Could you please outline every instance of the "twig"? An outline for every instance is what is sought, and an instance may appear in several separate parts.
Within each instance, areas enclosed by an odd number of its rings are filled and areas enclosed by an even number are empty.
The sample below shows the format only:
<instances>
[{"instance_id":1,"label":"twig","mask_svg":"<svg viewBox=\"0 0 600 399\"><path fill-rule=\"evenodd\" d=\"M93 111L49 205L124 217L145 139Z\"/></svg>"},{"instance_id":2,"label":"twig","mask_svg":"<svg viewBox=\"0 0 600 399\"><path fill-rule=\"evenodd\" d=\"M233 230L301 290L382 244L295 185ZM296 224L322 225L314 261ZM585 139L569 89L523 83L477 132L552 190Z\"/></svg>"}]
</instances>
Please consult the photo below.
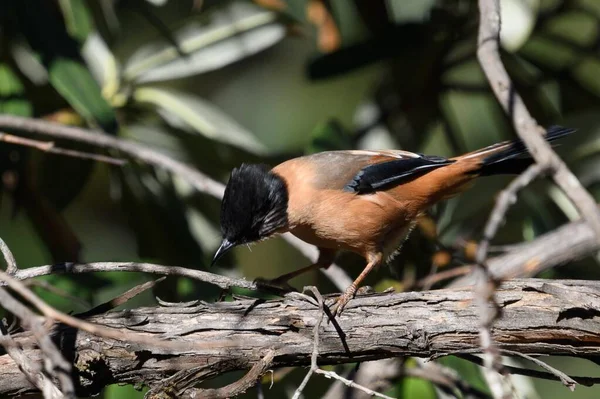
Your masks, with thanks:
<instances>
[{"instance_id":1,"label":"twig","mask_svg":"<svg viewBox=\"0 0 600 399\"><path fill-rule=\"evenodd\" d=\"M10 335L3 323L0 320L0 334L1 332L0 342L4 347L8 355L12 358L19 368L31 383L39 389L43 394L45 398L62 398L62 394L56 385L43 373L38 365L34 364L32 360L26 356L22 350L18 347Z\"/></svg>"},{"instance_id":2,"label":"twig","mask_svg":"<svg viewBox=\"0 0 600 399\"><path fill-rule=\"evenodd\" d=\"M317 320L313 329L313 348L311 356L311 365L308 372L299 386L296 390L292 398L293 399L299 399L301 395L312 375L318 368L317 362L319 351L319 332L324 316L324 302L320 293L316 287L311 286L309 287L305 287L304 291L310 290L317 300L320 311Z\"/></svg>"},{"instance_id":3,"label":"twig","mask_svg":"<svg viewBox=\"0 0 600 399\"><path fill-rule=\"evenodd\" d=\"M343 377L332 371L323 370L318 368L313 372L323 375L327 378L332 378L340 381L344 384L355 389L357 389L369 395L381 398L388 399L395 399L391 397L372 390L356 383Z\"/></svg>"},{"instance_id":4,"label":"twig","mask_svg":"<svg viewBox=\"0 0 600 399\"><path fill-rule=\"evenodd\" d=\"M140 272L164 275L174 275L191 278L200 281L215 285L223 289L228 289L232 287L237 287L252 290L257 290L258 288L254 282L243 279L238 279L197 270L175 266L167 266L147 263L127 262L97 262L84 264L74 263L66 263L54 265L47 265L19 270L15 273L14 277L19 280L24 280L36 277L53 274L77 274L95 272L126 271L131 272Z\"/></svg>"},{"instance_id":5,"label":"twig","mask_svg":"<svg viewBox=\"0 0 600 399\"><path fill-rule=\"evenodd\" d=\"M534 357L516 351L506 350L502 350L502 353L514 356L518 356L528 360L543 368L549 372L554 375L567 387L572 391L574 391L577 384L575 380L563 372Z\"/></svg>"},{"instance_id":6,"label":"twig","mask_svg":"<svg viewBox=\"0 0 600 399\"><path fill-rule=\"evenodd\" d=\"M440 282L456 277L463 276L469 273L473 270L473 266L469 265L457 267L451 269L442 271L425 277L419 280L415 283L415 287L418 288L430 287Z\"/></svg>"},{"instance_id":7,"label":"twig","mask_svg":"<svg viewBox=\"0 0 600 399\"><path fill-rule=\"evenodd\" d=\"M256 363L254 365L243 377L235 382L223 387L216 389L190 389L184 392L181 398L190 398L221 399L234 397L243 393L254 386L263 374L270 368L275 355L275 351L268 351L264 357Z\"/></svg>"},{"instance_id":8,"label":"twig","mask_svg":"<svg viewBox=\"0 0 600 399\"><path fill-rule=\"evenodd\" d=\"M182 177L197 190L219 198L222 197L224 189L223 185L191 167L172 159L168 156L134 141L123 139L108 135L101 131L63 125L43 120L20 117L12 115L0 115L0 128L17 130L30 133L75 141L107 149L113 149L150 164L170 171Z\"/></svg>"},{"instance_id":9,"label":"twig","mask_svg":"<svg viewBox=\"0 0 600 399\"><path fill-rule=\"evenodd\" d=\"M14 342L8 331L0 319L0 331L2 335L0 342L5 348L10 357L12 358L31 383L35 385L43 394L45 398L62 398L63 395L56 385L45 375L41 371L23 352ZM43 330L39 321L35 320L35 316L27 309L10 296L4 289L0 288L0 304L15 315L24 320L24 324L28 324L38 331L38 335L40 329ZM0 237L0 249L3 255L6 265L6 273L14 274L18 269L14 256L4 241ZM50 355L49 363L55 360L54 364L59 365L63 359L57 349L52 347L52 341L48 342L44 339L44 344L39 346ZM66 391L74 394L74 389L71 381L66 382L63 377L60 381L68 385L63 387ZM49 375L53 375L53 371L52 367L47 367ZM65 370L70 372L70 367Z\"/></svg>"},{"instance_id":10,"label":"twig","mask_svg":"<svg viewBox=\"0 0 600 399\"><path fill-rule=\"evenodd\" d=\"M510 118L515 129L536 162L543 168L547 168L551 174L555 182L576 207L582 216L590 225L595 234L597 240L600 241L600 214L595 200L584 188L579 181L556 154L541 134L544 130L530 114L521 96L516 92L515 87L501 61L499 49L499 38L501 25L499 0L479 0L480 20L478 38L477 55L480 64L498 101Z\"/></svg>"},{"instance_id":11,"label":"twig","mask_svg":"<svg viewBox=\"0 0 600 399\"><path fill-rule=\"evenodd\" d=\"M520 375L542 379L562 382L561 377L554 372L548 372L505 365L502 365L505 371L510 374ZM572 376L571 378L578 384L589 387L600 384L600 377ZM477 356L470 354L458 354L457 356L480 366L484 364L483 360ZM524 354L520 353L517 355L520 356ZM554 369L556 371L561 372Z\"/></svg>"},{"instance_id":12,"label":"twig","mask_svg":"<svg viewBox=\"0 0 600 399\"><path fill-rule=\"evenodd\" d=\"M146 282L136 286L130 289L124 293L85 312L75 315L81 318L87 317L98 314L104 313L110 310L127 302L136 296L145 291L152 288L157 284L165 280L167 277L162 277L155 280Z\"/></svg>"},{"instance_id":13,"label":"twig","mask_svg":"<svg viewBox=\"0 0 600 399\"><path fill-rule=\"evenodd\" d=\"M535 163L510 183L508 187L502 191L497 200L484 229L483 237L477 249L476 256L476 262L478 278L478 282L475 287L476 302L480 311L480 339L484 354L484 360L486 367L483 372L486 379L495 398L505 398L511 396L512 389L509 384L509 380L501 376L501 357L492 338L491 328L500 315L499 307L494 299L494 292L498 282L491 273L486 262L489 246L501 225L510 206L516 202L518 192L527 186L542 173L543 167Z\"/></svg>"},{"instance_id":14,"label":"twig","mask_svg":"<svg viewBox=\"0 0 600 399\"><path fill-rule=\"evenodd\" d=\"M578 259L600 250L600 245L596 240L590 227L581 221L569 223L553 231L540 236L531 242L520 244L508 253L487 260L490 271L496 279L502 279L533 276L540 272L564 263ZM14 277L20 280L54 274L76 274L98 272L125 271L150 273L154 274L183 276L212 284L224 289L232 287L238 287L253 290L257 289L253 282L242 279L237 279L182 267L130 262L98 262L86 264L65 263L61 264L40 266L19 270ZM473 285L473 276L471 275L456 280L449 285L452 287ZM465 267L473 268L473 264Z\"/></svg>"},{"instance_id":15,"label":"twig","mask_svg":"<svg viewBox=\"0 0 600 399\"><path fill-rule=\"evenodd\" d=\"M226 186L193 168L141 143L107 135L103 131L91 130L63 125L39 119L26 118L12 115L0 115L0 128L19 130L25 132L75 141L107 149L113 149L154 166L164 169L182 178L198 191L220 199L223 195ZM340 267L334 264L327 269L320 269L342 292L353 282ZM284 239L314 262L318 256L316 248L311 247L289 234L285 234Z\"/></svg>"},{"instance_id":16,"label":"twig","mask_svg":"<svg viewBox=\"0 0 600 399\"><path fill-rule=\"evenodd\" d=\"M125 160L98 154L93 154L75 150L59 148L52 142L47 142L24 138L5 133L0 132L0 141L4 142L33 148L44 152L71 157L80 159L89 160L106 163L118 166L123 166L126 162Z\"/></svg>"},{"instance_id":17,"label":"twig","mask_svg":"<svg viewBox=\"0 0 600 399\"><path fill-rule=\"evenodd\" d=\"M490 239L494 236L510 204L514 202L515 193L530 182L543 170L549 170L557 184L576 207L585 220L589 223L595 234L596 240L600 242L600 214L595 201L552 149L541 134L543 130L529 113L522 99L516 91L501 61L499 50L499 41L501 22L499 0L479 0L480 22L479 27L477 53L480 64L499 102L509 116L519 136L523 141L536 163L518 178L505 192L505 196L498 201L486 228L484 238L477 253L477 262L480 278L476 294L481 312L481 323L480 339L485 352L484 358L486 365L484 373L495 398L511 397L511 389L502 383L500 375L487 370L493 370L495 365L500 368L500 357L492 341L490 328L499 314L491 311L487 304L493 301L494 280L485 263Z\"/></svg>"},{"instance_id":18,"label":"twig","mask_svg":"<svg viewBox=\"0 0 600 399\"><path fill-rule=\"evenodd\" d=\"M55 396L56 392L49 385L47 381L44 384L43 392L50 397L62 398L63 396L69 398L75 398L75 391L73 383L71 379L71 364L64 359L60 351L53 342L50 335L38 317L25 306L11 296L5 289L0 287L0 304L20 319L24 325L32 331L43 354L45 371L51 376L56 375L61 384L62 392ZM9 276L4 272L0 272L0 275Z\"/></svg>"},{"instance_id":19,"label":"twig","mask_svg":"<svg viewBox=\"0 0 600 399\"><path fill-rule=\"evenodd\" d=\"M313 348L311 356L311 363L310 368L303 380L294 393L292 399L299 399L313 374L320 374L326 377L326 378L335 379L350 387L360 390L370 395L386 399L393 399L391 397L381 394L347 379L332 371L323 370L319 368L317 363L319 354L319 330L321 327L325 313L323 297L315 286L304 287L304 291L310 290L317 300L320 311L313 330Z\"/></svg>"},{"instance_id":20,"label":"twig","mask_svg":"<svg viewBox=\"0 0 600 399\"><path fill-rule=\"evenodd\" d=\"M542 172L542 166L534 164L513 181L499 196L486 224L483 237L477 249L476 258L478 281L475 287L476 302L480 312L480 340L484 355L485 366L483 373L493 394L494 398L509 398L513 389L509 384L509 380L501 375L503 371L501 367L502 364L500 354L492 338L491 328L500 315L499 307L494 299L494 292L498 283L491 273L486 263L490 241L494 238L504 219L509 207L515 203L517 192L528 185Z\"/></svg>"},{"instance_id":21,"label":"twig","mask_svg":"<svg viewBox=\"0 0 600 399\"><path fill-rule=\"evenodd\" d=\"M0 251L2 252L6 265L6 273L11 274L15 274L18 270L17 264L13 254L2 238L0 238Z\"/></svg>"},{"instance_id":22,"label":"twig","mask_svg":"<svg viewBox=\"0 0 600 399\"><path fill-rule=\"evenodd\" d=\"M401 377L405 358L392 358L360 363L359 368L353 367L341 374L345 378L351 380L360 385L371 389L375 391L383 391L390 388ZM359 392L353 392L352 396L349 391L349 387L339 380L332 384L327 391L322 397L322 399L333 399L344 398L351 396L355 399L361 399L368 394L363 395Z\"/></svg>"},{"instance_id":23,"label":"twig","mask_svg":"<svg viewBox=\"0 0 600 399\"><path fill-rule=\"evenodd\" d=\"M448 391L452 391L453 394L460 392L464 398L472 398L491 399L490 395L472 386L459 375L455 370L432 361L427 362L422 359L416 359L420 367L404 368L401 373L404 376L420 378L431 382L437 386Z\"/></svg>"},{"instance_id":24,"label":"twig","mask_svg":"<svg viewBox=\"0 0 600 399\"><path fill-rule=\"evenodd\" d=\"M543 171L543 167L537 164L532 165L520 175L511 182L500 194L497 199L494 207L484 229L483 237L478 246L475 259L477 264L483 264L487 259L490 243L494 237L504 221L506 214L511 206L516 203L517 198L516 196L519 191L526 187L540 175Z\"/></svg>"}]
</instances>

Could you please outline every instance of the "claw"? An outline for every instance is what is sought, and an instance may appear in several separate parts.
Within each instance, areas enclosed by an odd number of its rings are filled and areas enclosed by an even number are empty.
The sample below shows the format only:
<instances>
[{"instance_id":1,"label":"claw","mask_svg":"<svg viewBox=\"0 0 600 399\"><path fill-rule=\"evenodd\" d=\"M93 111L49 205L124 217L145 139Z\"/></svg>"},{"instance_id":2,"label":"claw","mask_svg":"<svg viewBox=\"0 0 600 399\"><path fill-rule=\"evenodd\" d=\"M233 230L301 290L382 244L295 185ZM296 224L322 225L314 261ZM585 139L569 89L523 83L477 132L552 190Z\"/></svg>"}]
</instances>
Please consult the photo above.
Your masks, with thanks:
<instances>
[{"instance_id":1,"label":"claw","mask_svg":"<svg viewBox=\"0 0 600 399\"><path fill-rule=\"evenodd\" d=\"M334 318L340 316L348 302L352 299L353 295L354 294L349 294L347 290L346 292L339 297L336 301L336 303L332 306L331 311Z\"/></svg>"}]
</instances>

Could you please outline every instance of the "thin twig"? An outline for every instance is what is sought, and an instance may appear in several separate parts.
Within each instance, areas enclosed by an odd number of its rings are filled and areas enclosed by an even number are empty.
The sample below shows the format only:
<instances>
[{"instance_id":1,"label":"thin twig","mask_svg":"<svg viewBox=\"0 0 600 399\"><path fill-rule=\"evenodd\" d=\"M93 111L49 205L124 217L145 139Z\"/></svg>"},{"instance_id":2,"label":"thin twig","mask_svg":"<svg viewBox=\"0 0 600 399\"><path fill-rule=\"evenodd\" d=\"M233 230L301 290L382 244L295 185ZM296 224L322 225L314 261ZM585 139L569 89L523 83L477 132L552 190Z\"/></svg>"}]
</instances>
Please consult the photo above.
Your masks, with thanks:
<instances>
[{"instance_id":1,"label":"thin twig","mask_svg":"<svg viewBox=\"0 0 600 399\"><path fill-rule=\"evenodd\" d=\"M540 165L534 164L510 183L508 187L502 191L497 200L484 229L484 234L476 253L476 261L478 280L474 290L480 314L480 340L484 355L484 362L486 366L482 371L495 398L509 398L513 390L508 379L502 376L501 361L500 354L493 340L491 330L494 323L500 315L498 304L494 301L494 293L499 281L493 277L486 262L490 241L494 238L504 219L509 207L517 201L517 192L529 185L533 180L539 176L543 169Z\"/></svg>"},{"instance_id":2,"label":"thin twig","mask_svg":"<svg viewBox=\"0 0 600 399\"><path fill-rule=\"evenodd\" d=\"M310 290L317 300L320 311L313 330L313 348L311 358L311 365L308 372L299 386L296 390L292 398L293 399L299 399L301 395L312 375L318 368L317 362L319 351L319 332L324 316L324 302L322 297L317 288L313 286L305 287L304 291Z\"/></svg>"},{"instance_id":3,"label":"thin twig","mask_svg":"<svg viewBox=\"0 0 600 399\"><path fill-rule=\"evenodd\" d=\"M0 238L0 251L2 252L6 265L6 273L13 275L18 271L18 267L15 259L10 248L6 244L2 238Z\"/></svg>"},{"instance_id":4,"label":"thin twig","mask_svg":"<svg viewBox=\"0 0 600 399\"><path fill-rule=\"evenodd\" d=\"M331 379L335 379L350 387L360 390L370 395L386 399L394 399L390 397L374 391L355 382L345 378L334 372L320 369L317 364L319 353L319 333L325 314L324 301L322 296L316 287L312 286L304 287L304 293L308 290L311 291L317 300L319 308L321 309L313 330L313 348L311 356L311 365L309 370L303 380L294 393L292 399L299 399L313 374L319 374Z\"/></svg>"},{"instance_id":5,"label":"thin twig","mask_svg":"<svg viewBox=\"0 0 600 399\"><path fill-rule=\"evenodd\" d=\"M534 276L544 271L585 257L600 250L600 244L596 239L593 231L588 224L581 220L570 223L537 237L532 241L516 245L510 252L488 259L486 263L490 271L496 279L501 280L520 277L529 277ZM452 281L448 287L462 287L474 284L474 275L470 274Z\"/></svg>"},{"instance_id":6,"label":"thin twig","mask_svg":"<svg viewBox=\"0 0 600 399\"><path fill-rule=\"evenodd\" d=\"M595 200L585 189L580 182L553 150L541 134L545 131L530 114L521 96L516 92L515 87L502 63L499 50L499 38L501 25L500 0L479 0L480 20L478 38L477 55L480 64L498 101L510 118L515 129L536 162L544 168L548 168L555 182L575 206L595 233L596 239L600 242L600 214Z\"/></svg>"},{"instance_id":7,"label":"thin twig","mask_svg":"<svg viewBox=\"0 0 600 399\"><path fill-rule=\"evenodd\" d=\"M562 382L562 379L554 372L548 372L505 365L502 366L505 372L509 374L519 375L554 381L558 381ZM575 376L571 376L569 378L573 379L577 384L589 387L600 384L600 377ZM480 357L470 354L457 354L456 356L469 361L482 367L484 363Z\"/></svg>"},{"instance_id":8,"label":"thin twig","mask_svg":"<svg viewBox=\"0 0 600 399\"><path fill-rule=\"evenodd\" d=\"M348 386L366 393L366 394L377 397L385 399L395 399L391 397L372 390L345 378L332 371L323 370L318 368L314 371L316 374L320 374L328 378L332 378L340 381L344 384Z\"/></svg>"},{"instance_id":9,"label":"thin twig","mask_svg":"<svg viewBox=\"0 0 600 399\"><path fill-rule=\"evenodd\" d=\"M68 126L44 120L20 117L12 115L0 115L0 128L17 130L30 133L75 141L107 149L113 149L150 164L170 171L181 177L199 191L218 198L222 197L224 189L223 185L191 167L175 160L166 155L137 142L108 135L101 131Z\"/></svg>"},{"instance_id":10,"label":"thin twig","mask_svg":"<svg viewBox=\"0 0 600 399\"><path fill-rule=\"evenodd\" d=\"M51 336L43 325L39 317L17 300L10 295L5 289L0 287L0 305L21 319L23 325L32 331L43 354L44 363L44 367L49 376L56 376L61 383L62 391L58 396L50 396L60 398L64 397L71 398L75 398L75 391L73 383L71 379L71 364L64 359L61 353L52 340ZM49 394L50 391L54 392L54 390L48 387L46 382L42 391ZM13 279L4 272L0 272L0 275L8 276L9 279Z\"/></svg>"},{"instance_id":11,"label":"thin twig","mask_svg":"<svg viewBox=\"0 0 600 399\"><path fill-rule=\"evenodd\" d=\"M15 273L14 277L19 280L24 280L45 275L58 274L78 274L96 272L108 272L117 271L140 272L170 276L173 275L191 278L200 281L215 285L223 289L228 289L234 287L243 288L256 291L258 288L254 282L243 279L239 279L197 270L175 266L167 266L147 263L127 262L98 262L85 264L73 263L65 263L53 265L46 265L19 270Z\"/></svg>"},{"instance_id":12,"label":"thin twig","mask_svg":"<svg viewBox=\"0 0 600 399\"><path fill-rule=\"evenodd\" d=\"M60 148L55 146L54 142L48 142L25 138L5 133L0 132L0 141L3 142L24 146L36 149L44 152L76 158L85 160L89 160L106 163L118 166L123 166L127 162L124 160L104 155L88 153L80 151L69 149Z\"/></svg>"},{"instance_id":13,"label":"thin twig","mask_svg":"<svg viewBox=\"0 0 600 399\"><path fill-rule=\"evenodd\" d=\"M10 356L30 382L42 392L45 398L62 398L62 394L58 388L42 371L39 366L32 361L17 345L12 338L1 320L0 322L0 344L2 344L6 350L6 353Z\"/></svg>"},{"instance_id":14,"label":"thin twig","mask_svg":"<svg viewBox=\"0 0 600 399\"><path fill-rule=\"evenodd\" d=\"M35 385L43 394L45 398L62 398L63 395L56 385L42 371L38 366L34 364L14 342L8 331L0 319L0 331L2 335L0 342L5 348L10 357L12 358L31 383ZM13 312L13 314L24 320L24 324L28 324L38 331L43 329L40 322L36 320L32 313L13 298L4 289L0 288L0 304L6 309ZM6 264L6 273L15 274L18 270L15 258L6 243L0 238L0 249ZM62 358L58 350L54 351L52 347L45 341L43 346L40 342L40 347L51 353L50 358L48 362L55 360L54 365L61 364ZM61 378L62 382L68 384L64 388L66 391L75 393L72 383L68 382ZM47 368L50 377L54 374L52 368ZM23 307L27 310L23 312Z\"/></svg>"},{"instance_id":15,"label":"thin twig","mask_svg":"<svg viewBox=\"0 0 600 399\"><path fill-rule=\"evenodd\" d=\"M442 271L425 277L417 281L414 286L418 288L430 287L438 283L457 277L463 276L469 273L473 270L473 266L469 265L457 267L451 269Z\"/></svg>"},{"instance_id":16,"label":"thin twig","mask_svg":"<svg viewBox=\"0 0 600 399\"><path fill-rule=\"evenodd\" d=\"M216 389L189 389L183 393L182 398L191 398L220 399L236 397L256 385L257 382L263 374L267 372L271 365L275 355L275 352L271 350L267 352L263 358L254 364L254 366L240 379L224 387Z\"/></svg>"},{"instance_id":17,"label":"thin twig","mask_svg":"<svg viewBox=\"0 0 600 399\"><path fill-rule=\"evenodd\" d=\"M485 226L483 236L477 248L476 256L475 260L477 264L483 264L487 259L490 243L505 220L505 216L511 206L515 204L517 200L517 193L533 182L543 171L543 167L537 164L533 164L520 175L516 178L501 192L496 201L495 205Z\"/></svg>"},{"instance_id":18,"label":"thin twig","mask_svg":"<svg viewBox=\"0 0 600 399\"><path fill-rule=\"evenodd\" d=\"M433 361L427 361L423 359L416 359L420 367L405 368L401 369L404 376L417 377L431 382L439 387L447 389L455 393L460 392L466 398L470 398L491 399L490 395L482 391L471 385L457 373L457 371Z\"/></svg>"},{"instance_id":19,"label":"thin twig","mask_svg":"<svg viewBox=\"0 0 600 399\"><path fill-rule=\"evenodd\" d=\"M549 372L554 375L567 387L572 391L574 391L577 384L577 381L572 378L565 373L559 370L536 358L516 351L506 350L502 350L502 353L509 355L521 357L530 361L543 368Z\"/></svg>"},{"instance_id":20,"label":"thin twig","mask_svg":"<svg viewBox=\"0 0 600 399\"><path fill-rule=\"evenodd\" d=\"M146 282L138 285L128 290L122 294L87 311L76 315L78 317L83 318L99 314L108 312L110 310L127 302L136 296L149 289L153 288L157 284L165 280L167 277L162 277L155 280Z\"/></svg>"}]
</instances>

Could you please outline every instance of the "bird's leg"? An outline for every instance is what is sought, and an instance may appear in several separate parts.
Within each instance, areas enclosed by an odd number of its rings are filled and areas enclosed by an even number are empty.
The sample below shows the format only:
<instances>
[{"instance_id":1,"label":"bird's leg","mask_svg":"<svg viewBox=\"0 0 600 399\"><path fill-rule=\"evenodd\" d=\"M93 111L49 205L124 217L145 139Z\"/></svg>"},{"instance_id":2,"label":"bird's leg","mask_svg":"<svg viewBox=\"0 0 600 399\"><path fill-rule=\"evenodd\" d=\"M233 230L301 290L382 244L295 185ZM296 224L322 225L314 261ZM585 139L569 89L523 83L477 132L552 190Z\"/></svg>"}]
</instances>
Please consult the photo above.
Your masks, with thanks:
<instances>
[{"instance_id":1,"label":"bird's leg","mask_svg":"<svg viewBox=\"0 0 600 399\"><path fill-rule=\"evenodd\" d=\"M355 280L337 300L332 309L332 315L335 317L340 315L347 304L354 296L361 283L372 270L380 265L383 259L383 255L381 252L368 256L368 263L364 269L361 273Z\"/></svg>"},{"instance_id":2,"label":"bird's leg","mask_svg":"<svg viewBox=\"0 0 600 399\"><path fill-rule=\"evenodd\" d=\"M289 289L291 291L295 291L287 282L293 278L312 270L323 268L327 268L334 262L336 251L331 249L323 248L319 248L320 252L317 261L313 264L283 275L271 280L261 279L256 279L255 281L261 284Z\"/></svg>"}]
</instances>

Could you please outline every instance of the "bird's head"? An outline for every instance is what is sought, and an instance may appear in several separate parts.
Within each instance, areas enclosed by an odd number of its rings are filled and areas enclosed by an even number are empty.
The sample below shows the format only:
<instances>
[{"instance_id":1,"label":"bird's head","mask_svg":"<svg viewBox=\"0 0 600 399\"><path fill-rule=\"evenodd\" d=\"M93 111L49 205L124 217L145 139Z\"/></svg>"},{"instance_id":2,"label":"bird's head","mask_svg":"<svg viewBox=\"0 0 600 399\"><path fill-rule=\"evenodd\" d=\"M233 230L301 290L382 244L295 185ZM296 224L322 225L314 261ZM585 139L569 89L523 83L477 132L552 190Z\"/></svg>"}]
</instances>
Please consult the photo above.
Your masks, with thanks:
<instances>
[{"instance_id":1,"label":"bird's head","mask_svg":"<svg viewBox=\"0 0 600 399\"><path fill-rule=\"evenodd\" d=\"M265 165L242 164L239 168L235 168L232 172L224 193L221 208L220 222L223 240L213 259L213 264L230 249L241 244L246 244L270 237L287 226L288 191L284 180Z\"/></svg>"}]
</instances>

